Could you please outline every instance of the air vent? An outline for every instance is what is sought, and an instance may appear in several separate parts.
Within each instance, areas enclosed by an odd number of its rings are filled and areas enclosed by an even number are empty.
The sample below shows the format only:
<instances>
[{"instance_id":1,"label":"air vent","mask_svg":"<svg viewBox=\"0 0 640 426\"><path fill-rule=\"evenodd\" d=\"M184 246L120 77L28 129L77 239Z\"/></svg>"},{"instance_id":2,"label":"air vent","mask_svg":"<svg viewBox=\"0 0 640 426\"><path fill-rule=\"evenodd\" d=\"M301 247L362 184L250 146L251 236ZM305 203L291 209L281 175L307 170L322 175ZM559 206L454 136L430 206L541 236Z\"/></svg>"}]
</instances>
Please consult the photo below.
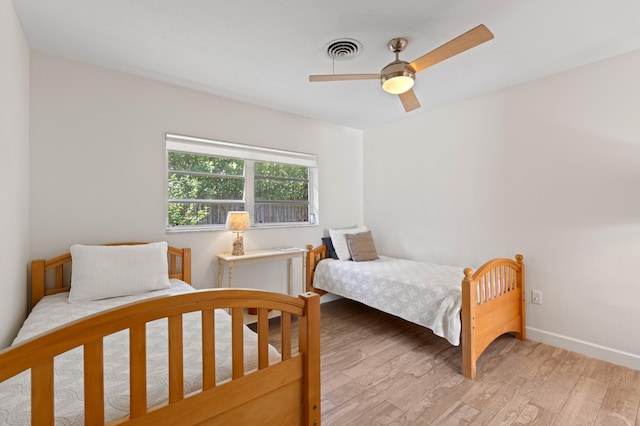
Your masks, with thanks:
<instances>
[{"instance_id":1,"label":"air vent","mask_svg":"<svg viewBox=\"0 0 640 426\"><path fill-rule=\"evenodd\" d=\"M338 39L330 42L327 46L326 51L328 56L334 60L345 60L350 59L360 54L362 50L362 44L356 40L350 39L344 38L346 39Z\"/></svg>"}]
</instances>

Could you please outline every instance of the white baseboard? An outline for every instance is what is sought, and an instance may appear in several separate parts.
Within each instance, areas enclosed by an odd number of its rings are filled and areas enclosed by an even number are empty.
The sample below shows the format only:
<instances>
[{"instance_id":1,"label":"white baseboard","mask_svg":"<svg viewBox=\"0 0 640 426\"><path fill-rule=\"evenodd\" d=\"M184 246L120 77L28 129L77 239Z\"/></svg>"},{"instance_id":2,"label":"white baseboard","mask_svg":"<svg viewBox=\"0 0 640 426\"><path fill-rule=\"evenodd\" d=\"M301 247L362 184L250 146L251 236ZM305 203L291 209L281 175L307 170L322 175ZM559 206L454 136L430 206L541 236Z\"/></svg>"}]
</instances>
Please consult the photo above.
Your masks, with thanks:
<instances>
[{"instance_id":1,"label":"white baseboard","mask_svg":"<svg viewBox=\"0 0 640 426\"><path fill-rule=\"evenodd\" d=\"M554 346L595 358L607 361L619 365L638 370L640 370L640 355L634 354L595 344L566 336L530 327L526 327L527 338L536 341Z\"/></svg>"}]
</instances>

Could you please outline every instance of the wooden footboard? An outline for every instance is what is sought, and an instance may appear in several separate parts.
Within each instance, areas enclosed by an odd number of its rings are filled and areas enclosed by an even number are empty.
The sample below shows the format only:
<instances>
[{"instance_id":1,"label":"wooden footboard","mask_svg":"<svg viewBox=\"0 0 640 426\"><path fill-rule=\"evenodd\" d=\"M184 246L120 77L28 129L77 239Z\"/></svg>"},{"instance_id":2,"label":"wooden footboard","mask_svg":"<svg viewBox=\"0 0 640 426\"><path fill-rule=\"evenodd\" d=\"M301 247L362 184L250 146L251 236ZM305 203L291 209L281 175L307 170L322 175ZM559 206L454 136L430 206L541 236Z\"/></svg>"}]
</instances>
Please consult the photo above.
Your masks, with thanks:
<instances>
[{"instance_id":1,"label":"wooden footboard","mask_svg":"<svg viewBox=\"0 0 640 426\"><path fill-rule=\"evenodd\" d=\"M526 318L525 307L525 285L523 255L517 254L515 260L507 259L497 259L487 262L475 272L469 268L464 269L465 276L462 282L462 308L461 312L462 328L463 376L474 379L476 375L476 362L478 358L494 339L505 333L512 332L522 341L526 338L525 322Z\"/></svg>"},{"instance_id":2,"label":"wooden footboard","mask_svg":"<svg viewBox=\"0 0 640 426\"><path fill-rule=\"evenodd\" d=\"M31 400L32 424L54 424L54 357L76 347L84 347L84 369L85 423L95 425L104 424L103 337L122 330L128 330L130 337L130 418L113 424L171 424L190 425L207 421L219 424L293 424L320 425L320 412L319 295L311 293L301 294L298 298L259 290L214 289L150 299L103 312L69 324L0 352L0 383L25 370L31 369ZM147 407L146 364L146 323L161 318L168 318L169 376L169 404L158 407ZM203 390L189 395L183 395L182 314L199 310L202 316L203 376ZM233 378L229 382L215 383L214 312L216 308L229 308L232 316L232 344ZM258 371L244 372L243 341L243 308L258 308ZM281 362L269 366L268 349L268 310L281 311L282 337ZM291 349L291 316L298 317L298 353Z\"/></svg>"}]
</instances>

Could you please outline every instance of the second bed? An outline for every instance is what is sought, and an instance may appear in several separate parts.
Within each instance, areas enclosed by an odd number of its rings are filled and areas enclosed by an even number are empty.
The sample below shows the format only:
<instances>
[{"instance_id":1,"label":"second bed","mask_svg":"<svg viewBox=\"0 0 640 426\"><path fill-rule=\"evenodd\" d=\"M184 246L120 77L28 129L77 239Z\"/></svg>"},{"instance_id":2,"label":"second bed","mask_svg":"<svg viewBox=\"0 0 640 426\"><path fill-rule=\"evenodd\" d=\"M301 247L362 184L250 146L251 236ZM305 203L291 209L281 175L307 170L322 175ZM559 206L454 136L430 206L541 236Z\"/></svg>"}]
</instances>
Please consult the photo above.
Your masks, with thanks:
<instances>
[{"instance_id":1,"label":"second bed","mask_svg":"<svg viewBox=\"0 0 640 426\"><path fill-rule=\"evenodd\" d=\"M309 244L307 259L307 290L323 294L327 292L351 299L431 329L437 335L446 339L454 346L462 345L463 359L463 375L469 378L476 378L476 361L493 340L505 333L514 332L519 339L525 340L525 289L523 256L518 254L514 260L503 258L491 260L476 270L465 268L439 265L382 256L375 260L361 262L333 259L324 245L315 248Z\"/></svg>"}]
</instances>

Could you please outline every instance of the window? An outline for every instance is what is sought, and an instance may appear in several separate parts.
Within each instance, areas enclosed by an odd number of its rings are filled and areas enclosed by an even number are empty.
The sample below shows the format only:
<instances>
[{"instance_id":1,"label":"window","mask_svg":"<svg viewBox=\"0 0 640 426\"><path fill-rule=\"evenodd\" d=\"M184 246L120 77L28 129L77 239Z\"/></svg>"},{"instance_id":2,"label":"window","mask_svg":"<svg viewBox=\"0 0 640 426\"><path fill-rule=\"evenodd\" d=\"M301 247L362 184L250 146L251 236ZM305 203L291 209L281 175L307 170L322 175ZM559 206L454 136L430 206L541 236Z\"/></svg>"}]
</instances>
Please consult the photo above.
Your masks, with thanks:
<instances>
[{"instance_id":1,"label":"window","mask_svg":"<svg viewBox=\"0 0 640 426\"><path fill-rule=\"evenodd\" d=\"M202 139L171 134L166 134L167 163L167 225L169 230L223 229L225 224L227 211L249 211L253 227L313 225L317 222L317 160L315 155Z\"/></svg>"}]
</instances>

